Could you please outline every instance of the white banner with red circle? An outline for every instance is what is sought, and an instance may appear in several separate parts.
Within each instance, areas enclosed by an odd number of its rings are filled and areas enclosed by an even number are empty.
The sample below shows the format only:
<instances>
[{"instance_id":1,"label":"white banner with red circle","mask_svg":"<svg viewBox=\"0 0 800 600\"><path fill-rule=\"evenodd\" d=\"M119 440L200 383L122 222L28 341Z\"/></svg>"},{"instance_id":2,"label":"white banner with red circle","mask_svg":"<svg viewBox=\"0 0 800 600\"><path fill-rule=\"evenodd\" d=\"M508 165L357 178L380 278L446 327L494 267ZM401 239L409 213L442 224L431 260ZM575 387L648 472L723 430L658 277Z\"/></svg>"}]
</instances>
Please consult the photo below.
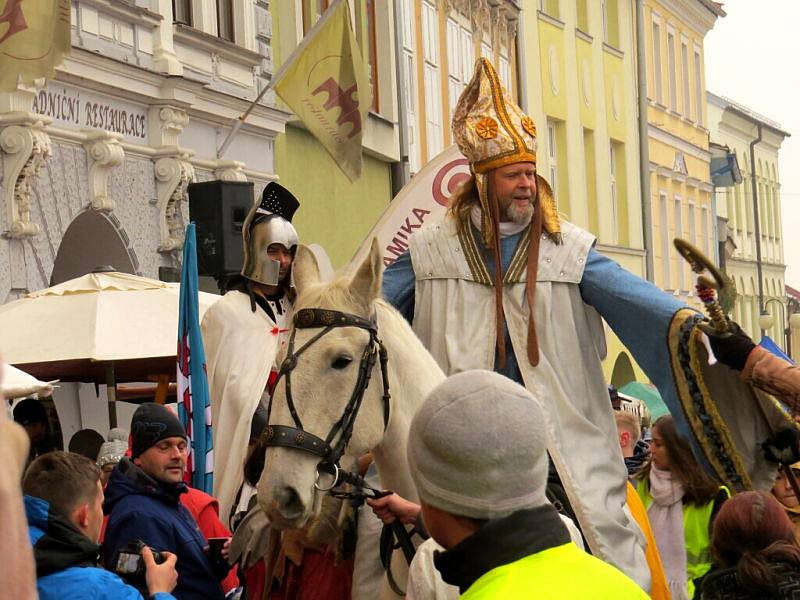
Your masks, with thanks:
<instances>
[{"instance_id":1,"label":"white banner with red circle","mask_svg":"<svg viewBox=\"0 0 800 600\"><path fill-rule=\"evenodd\" d=\"M424 225L442 220L446 213L450 198L460 184L468 179L470 173L467 159L461 154L456 146L452 145L424 166L397 195L391 202L355 254L350 264L357 265L361 263L368 253L373 238L377 238L382 252L384 267L388 266L407 250L409 237Z\"/></svg>"}]
</instances>

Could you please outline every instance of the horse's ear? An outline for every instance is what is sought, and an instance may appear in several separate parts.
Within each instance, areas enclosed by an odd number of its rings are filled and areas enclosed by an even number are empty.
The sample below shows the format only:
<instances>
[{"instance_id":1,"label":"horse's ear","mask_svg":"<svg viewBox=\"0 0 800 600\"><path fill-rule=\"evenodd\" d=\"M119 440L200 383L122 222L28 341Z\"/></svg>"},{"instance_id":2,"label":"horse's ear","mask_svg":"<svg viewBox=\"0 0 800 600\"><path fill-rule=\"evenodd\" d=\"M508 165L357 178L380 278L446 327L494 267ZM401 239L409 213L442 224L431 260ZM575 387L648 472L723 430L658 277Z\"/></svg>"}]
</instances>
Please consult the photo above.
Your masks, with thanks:
<instances>
[{"instance_id":1,"label":"horse's ear","mask_svg":"<svg viewBox=\"0 0 800 600\"><path fill-rule=\"evenodd\" d=\"M320 282L320 271L314 252L304 245L299 245L292 265L292 275L296 291L299 295L310 286Z\"/></svg>"},{"instance_id":2,"label":"horse's ear","mask_svg":"<svg viewBox=\"0 0 800 600\"><path fill-rule=\"evenodd\" d=\"M379 297L381 292L381 272L382 260L380 248L377 238L373 238L369 254L358 268L353 278L351 288L352 292L366 303L370 303Z\"/></svg>"}]
</instances>

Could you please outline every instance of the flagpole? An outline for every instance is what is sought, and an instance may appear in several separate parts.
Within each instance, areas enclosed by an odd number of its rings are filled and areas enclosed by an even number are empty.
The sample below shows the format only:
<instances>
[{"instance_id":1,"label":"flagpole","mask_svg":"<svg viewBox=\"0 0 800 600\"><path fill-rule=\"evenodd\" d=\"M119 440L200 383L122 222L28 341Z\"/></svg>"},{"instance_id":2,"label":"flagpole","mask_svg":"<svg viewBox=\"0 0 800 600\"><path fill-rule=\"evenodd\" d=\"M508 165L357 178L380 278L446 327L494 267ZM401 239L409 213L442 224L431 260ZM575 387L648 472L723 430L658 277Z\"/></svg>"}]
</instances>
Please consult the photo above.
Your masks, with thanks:
<instances>
[{"instance_id":1,"label":"flagpole","mask_svg":"<svg viewBox=\"0 0 800 600\"><path fill-rule=\"evenodd\" d=\"M233 138L240 129L251 112L264 96L268 90L272 89L282 78L287 69L302 52L317 32L327 21L336 5L345 0L336 0L327 8L325 13L303 39L299 45L295 48L287 59L273 76L268 83L251 103L243 114L233 120L231 129L222 144L217 151L217 158L221 159L233 140Z\"/></svg>"}]
</instances>

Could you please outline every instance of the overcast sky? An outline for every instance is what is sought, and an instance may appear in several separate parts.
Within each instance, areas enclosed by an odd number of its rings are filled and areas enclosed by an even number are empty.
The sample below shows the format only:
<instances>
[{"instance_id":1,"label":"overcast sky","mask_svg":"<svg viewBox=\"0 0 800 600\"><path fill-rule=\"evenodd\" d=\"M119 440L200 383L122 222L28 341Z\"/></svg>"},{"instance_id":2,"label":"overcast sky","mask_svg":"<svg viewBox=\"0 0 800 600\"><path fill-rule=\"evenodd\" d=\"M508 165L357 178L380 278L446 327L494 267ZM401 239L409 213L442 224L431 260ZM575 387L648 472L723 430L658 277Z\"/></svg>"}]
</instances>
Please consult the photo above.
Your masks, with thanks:
<instances>
[{"instance_id":1,"label":"overcast sky","mask_svg":"<svg viewBox=\"0 0 800 600\"><path fill-rule=\"evenodd\" d=\"M781 124L792 136L785 140L779 153L784 253L787 266L785 283L800 289L800 29L800 0L725 0L724 5L727 16L718 20L705 39L706 81L708 91L728 97Z\"/></svg>"}]
</instances>

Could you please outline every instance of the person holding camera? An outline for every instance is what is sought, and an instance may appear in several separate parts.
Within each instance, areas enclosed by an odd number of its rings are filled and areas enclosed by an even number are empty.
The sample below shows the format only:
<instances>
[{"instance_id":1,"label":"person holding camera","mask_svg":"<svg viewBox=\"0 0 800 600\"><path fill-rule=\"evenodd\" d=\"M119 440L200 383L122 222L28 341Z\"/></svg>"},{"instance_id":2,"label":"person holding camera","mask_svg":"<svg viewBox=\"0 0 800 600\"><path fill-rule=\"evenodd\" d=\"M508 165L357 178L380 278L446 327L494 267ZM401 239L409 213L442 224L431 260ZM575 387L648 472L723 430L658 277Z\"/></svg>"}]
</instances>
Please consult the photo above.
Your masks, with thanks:
<instances>
[{"instance_id":1,"label":"person holding camera","mask_svg":"<svg viewBox=\"0 0 800 600\"><path fill-rule=\"evenodd\" d=\"M223 600L225 596L220 581L229 573L230 565L220 556L215 556L193 516L179 498L188 490L184 480L188 451L188 437L180 420L166 407L153 403L142 403L135 412L131 424L131 459L123 458L112 473L106 488L104 510L108 518L104 541L104 561L107 567L126 564L127 556L134 553L131 545L140 541L154 550L171 552L177 555L178 582L173 595L179 600Z\"/></svg>"},{"instance_id":2,"label":"person holding camera","mask_svg":"<svg viewBox=\"0 0 800 600\"><path fill-rule=\"evenodd\" d=\"M27 469L22 484L25 507L36 566L39 600L142 600L143 593L125 582L116 574L98 567L97 561L100 549L98 543L103 517L103 492L100 469L90 459L77 454L60 451L55 451L36 458ZM171 593L177 582L176 555L166 552L162 553L161 564L157 564L150 549L142 548L141 555L144 565L144 593L155 600L175 600Z\"/></svg>"}]
</instances>

